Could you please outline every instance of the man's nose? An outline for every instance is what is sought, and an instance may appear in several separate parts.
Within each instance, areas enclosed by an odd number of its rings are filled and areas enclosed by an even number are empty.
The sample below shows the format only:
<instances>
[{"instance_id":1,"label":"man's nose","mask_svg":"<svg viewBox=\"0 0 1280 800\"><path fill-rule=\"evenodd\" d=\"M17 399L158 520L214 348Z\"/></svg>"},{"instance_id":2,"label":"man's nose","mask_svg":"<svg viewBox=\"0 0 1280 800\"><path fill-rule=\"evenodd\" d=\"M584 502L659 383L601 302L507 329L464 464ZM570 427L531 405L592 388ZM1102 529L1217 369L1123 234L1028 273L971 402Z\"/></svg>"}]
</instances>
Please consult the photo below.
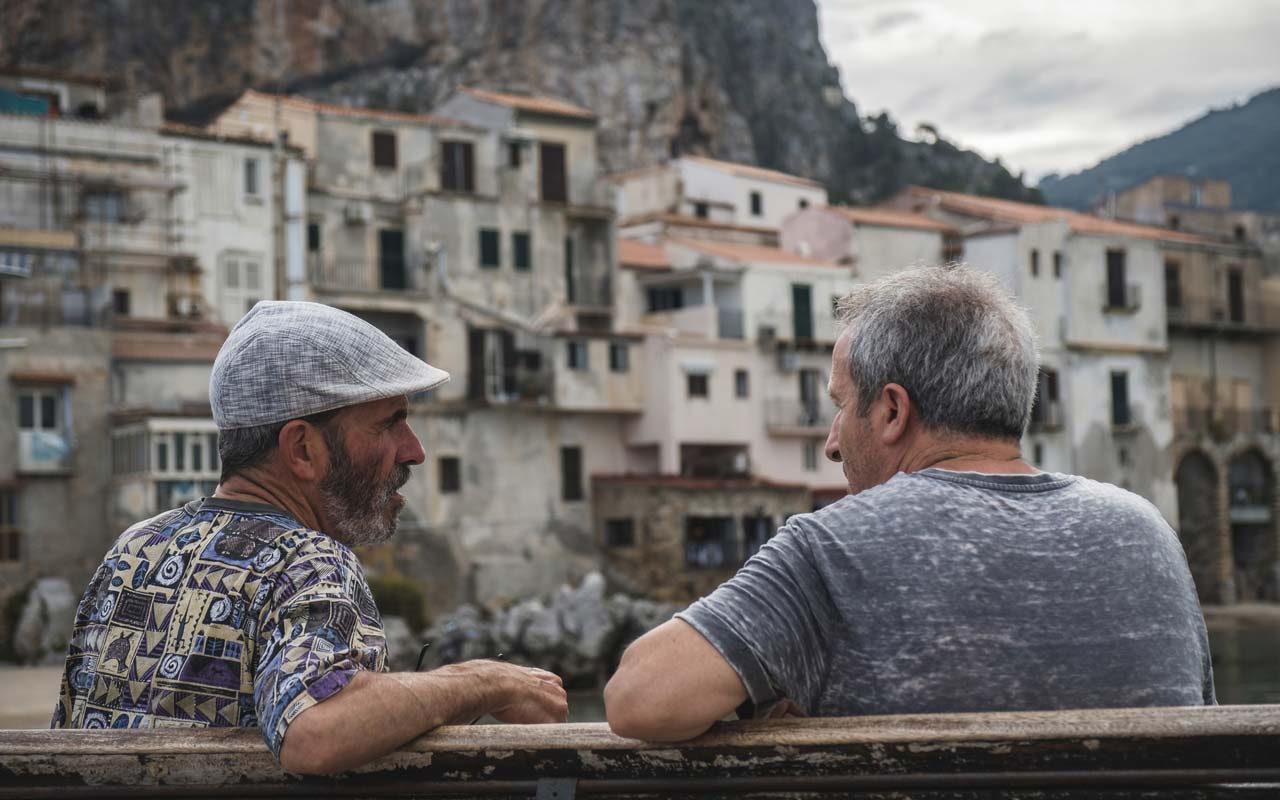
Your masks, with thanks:
<instances>
[{"instance_id":1,"label":"man's nose","mask_svg":"<svg viewBox=\"0 0 1280 800\"><path fill-rule=\"evenodd\" d=\"M397 458L397 463L415 465L421 465L425 460L425 451L418 437L412 430L405 426L406 433L401 443Z\"/></svg>"}]
</instances>

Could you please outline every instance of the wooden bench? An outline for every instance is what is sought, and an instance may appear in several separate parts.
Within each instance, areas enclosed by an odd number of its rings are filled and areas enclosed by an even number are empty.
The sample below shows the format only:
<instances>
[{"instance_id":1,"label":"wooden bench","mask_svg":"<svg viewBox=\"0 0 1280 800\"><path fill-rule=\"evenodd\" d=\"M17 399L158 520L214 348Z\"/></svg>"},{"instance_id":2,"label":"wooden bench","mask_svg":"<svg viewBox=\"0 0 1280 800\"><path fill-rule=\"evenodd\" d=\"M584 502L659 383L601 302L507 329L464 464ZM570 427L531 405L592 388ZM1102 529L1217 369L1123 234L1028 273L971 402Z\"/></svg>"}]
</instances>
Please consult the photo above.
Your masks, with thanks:
<instances>
[{"instance_id":1,"label":"wooden bench","mask_svg":"<svg viewBox=\"0 0 1280 800\"><path fill-rule=\"evenodd\" d=\"M961 798L1081 798L1085 797L1280 798L1280 706L1222 707L930 715L734 722L720 724L698 739L675 746L615 738L603 724L445 727L358 771L331 778L302 778L281 772L255 729L183 729L68 731L0 730L0 798L165 797L430 797L441 796L551 798L596 797L827 796Z\"/></svg>"}]
</instances>

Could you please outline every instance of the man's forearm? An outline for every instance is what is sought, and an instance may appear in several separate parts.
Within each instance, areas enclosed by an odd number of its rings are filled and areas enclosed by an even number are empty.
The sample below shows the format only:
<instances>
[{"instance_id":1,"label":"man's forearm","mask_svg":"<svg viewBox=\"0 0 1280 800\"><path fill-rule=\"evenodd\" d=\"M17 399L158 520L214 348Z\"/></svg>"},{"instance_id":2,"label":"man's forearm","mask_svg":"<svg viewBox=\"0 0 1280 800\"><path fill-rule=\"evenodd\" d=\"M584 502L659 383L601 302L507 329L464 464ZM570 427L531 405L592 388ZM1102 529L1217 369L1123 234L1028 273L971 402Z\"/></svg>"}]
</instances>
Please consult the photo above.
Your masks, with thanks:
<instances>
[{"instance_id":1,"label":"man's forearm","mask_svg":"<svg viewBox=\"0 0 1280 800\"><path fill-rule=\"evenodd\" d=\"M304 711L289 725L281 751L281 764L287 771L305 773L334 773L348 770L385 754L440 725L467 722L504 705L511 687L501 674L487 675L483 661L443 667L428 673L389 673L357 672L349 684L332 697Z\"/></svg>"}]
</instances>

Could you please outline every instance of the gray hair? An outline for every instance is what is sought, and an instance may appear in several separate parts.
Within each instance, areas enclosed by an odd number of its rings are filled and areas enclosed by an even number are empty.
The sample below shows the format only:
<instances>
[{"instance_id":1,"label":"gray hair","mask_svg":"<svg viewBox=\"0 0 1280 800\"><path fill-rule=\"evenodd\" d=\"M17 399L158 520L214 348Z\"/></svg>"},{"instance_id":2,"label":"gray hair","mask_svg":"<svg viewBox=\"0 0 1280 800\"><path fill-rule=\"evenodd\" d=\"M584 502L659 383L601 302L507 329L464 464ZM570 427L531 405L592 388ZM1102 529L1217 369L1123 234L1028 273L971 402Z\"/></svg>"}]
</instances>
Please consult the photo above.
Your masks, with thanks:
<instances>
[{"instance_id":1,"label":"gray hair","mask_svg":"<svg viewBox=\"0 0 1280 800\"><path fill-rule=\"evenodd\" d=\"M865 416L885 385L895 383L905 387L926 429L994 438L1020 439L1027 424L1035 396L1039 363L1035 334L1027 311L1015 302L992 275L958 264L941 267L915 268L897 272L870 284L856 287L838 302L837 319L851 335L848 364L860 416Z\"/></svg>"},{"instance_id":2,"label":"gray hair","mask_svg":"<svg viewBox=\"0 0 1280 800\"><path fill-rule=\"evenodd\" d=\"M220 482L225 482L231 477L263 463L278 447L280 432L291 420L257 426L219 430L218 447L221 466ZM342 408L298 418L320 428L328 444L332 446L335 434L331 432L329 424L343 409Z\"/></svg>"}]
</instances>

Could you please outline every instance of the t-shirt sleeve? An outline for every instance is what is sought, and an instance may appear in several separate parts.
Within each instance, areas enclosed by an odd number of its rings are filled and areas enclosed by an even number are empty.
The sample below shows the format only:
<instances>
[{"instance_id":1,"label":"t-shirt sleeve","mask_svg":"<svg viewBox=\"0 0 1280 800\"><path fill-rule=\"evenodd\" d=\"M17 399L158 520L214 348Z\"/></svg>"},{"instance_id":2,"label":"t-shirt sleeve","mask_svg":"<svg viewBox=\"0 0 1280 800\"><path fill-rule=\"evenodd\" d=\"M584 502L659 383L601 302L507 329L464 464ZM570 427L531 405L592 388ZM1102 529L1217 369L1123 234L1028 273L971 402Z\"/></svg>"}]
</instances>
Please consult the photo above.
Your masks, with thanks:
<instances>
[{"instance_id":1,"label":"t-shirt sleeve","mask_svg":"<svg viewBox=\"0 0 1280 800\"><path fill-rule=\"evenodd\" d=\"M790 523L760 549L733 577L710 594L676 615L703 635L738 674L757 710L785 697L811 714L815 711L829 660L828 646L834 610L823 579L811 560L803 534Z\"/></svg>"},{"instance_id":2,"label":"t-shirt sleeve","mask_svg":"<svg viewBox=\"0 0 1280 800\"><path fill-rule=\"evenodd\" d=\"M274 598L262 612L263 620L259 632L259 660L254 681L254 697L259 722L267 743L278 762L287 726L303 711L339 692L361 668L382 672L385 662L385 641L380 621L357 560L349 551L337 544L304 543L277 579Z\"/></svg>"}]
</instances>

